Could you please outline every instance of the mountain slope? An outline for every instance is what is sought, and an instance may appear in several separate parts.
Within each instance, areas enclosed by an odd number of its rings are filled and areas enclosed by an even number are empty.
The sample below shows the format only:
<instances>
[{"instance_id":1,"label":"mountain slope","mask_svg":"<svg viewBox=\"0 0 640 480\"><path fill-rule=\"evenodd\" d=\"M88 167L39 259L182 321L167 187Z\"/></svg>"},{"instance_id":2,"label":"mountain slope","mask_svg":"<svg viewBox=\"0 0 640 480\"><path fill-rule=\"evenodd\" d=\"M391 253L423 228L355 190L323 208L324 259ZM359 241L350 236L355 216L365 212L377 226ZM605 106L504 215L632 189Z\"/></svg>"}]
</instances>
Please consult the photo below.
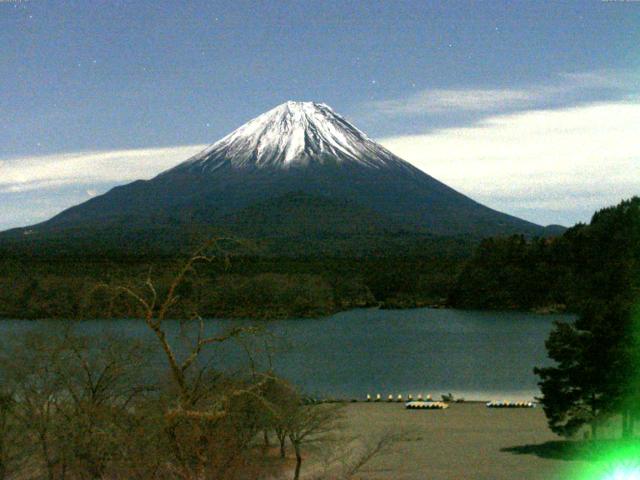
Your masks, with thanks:
<instances>
[{"instance_id":1,"label":"mountain slope","mask_svg":"<svg viewBox=\"0 0 640 480\"><path fill-rule=\"evenodd\" d=\"M372 140L324 104L304 102L287 102L255 118L195 156L147 181L138 181L115 188L103 195L66 210L44 223L25 229L18 229L8 234L16 238L28 232L34 239L74 232L74 237L95 236L98 230L105 242L122 243L129 232L160 231L164 228L178 232L188 227L192 230L198 226L249 236L309 235L327 237L365 231L372 233L407 232L423 234L485 236L516 233L543 235L542 227L483 206L412 166ZM291 201L304 200L291 211Z\"/></svg>"}]
</instances>

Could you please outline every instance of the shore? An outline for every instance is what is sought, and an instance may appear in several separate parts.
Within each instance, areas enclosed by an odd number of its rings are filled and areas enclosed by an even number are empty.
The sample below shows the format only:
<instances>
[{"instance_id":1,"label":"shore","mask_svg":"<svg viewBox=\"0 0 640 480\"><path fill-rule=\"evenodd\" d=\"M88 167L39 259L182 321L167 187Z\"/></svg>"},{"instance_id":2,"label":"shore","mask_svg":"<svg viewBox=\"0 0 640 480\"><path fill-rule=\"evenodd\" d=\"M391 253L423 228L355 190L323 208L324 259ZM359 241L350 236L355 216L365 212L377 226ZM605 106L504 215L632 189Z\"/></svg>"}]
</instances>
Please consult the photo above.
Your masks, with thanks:
<instances>
[{"instance_id":1,"label":"shore","mask_svg":"<svg viewBox=\"0 0 640 480\"><path fill-rule=\"evenodd\" d=\"M561 439L548 430L542 408L506 409L488 409L481 403L455 403L445 410L406 410L402 403L354 403L346 405L344 411L345 433L367 439L378 438L388 432L405 432L409 440L397 443L385 454L375 458L357 478L377 480L381 479L410 480L511 480L516 479L551 480L568 478L567 471L578 466L579 462L555 458L545 458L545 445Z\"/></svg>"}]
</instances>

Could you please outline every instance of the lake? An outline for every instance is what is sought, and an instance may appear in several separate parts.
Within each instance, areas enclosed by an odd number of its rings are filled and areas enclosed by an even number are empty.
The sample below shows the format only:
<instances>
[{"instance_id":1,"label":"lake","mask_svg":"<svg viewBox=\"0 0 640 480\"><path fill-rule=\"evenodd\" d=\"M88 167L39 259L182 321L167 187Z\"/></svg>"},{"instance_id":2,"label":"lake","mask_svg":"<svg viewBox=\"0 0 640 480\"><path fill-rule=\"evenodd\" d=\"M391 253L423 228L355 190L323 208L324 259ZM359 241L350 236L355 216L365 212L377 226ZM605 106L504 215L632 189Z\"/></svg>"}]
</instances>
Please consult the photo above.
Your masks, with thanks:
<instances>
[{"instance_id":1,"label":"lake","mask_svg":"<svg viewBox=\"0 0 640 480\"><path fill-rule=\"evenodd\" d=\"M544 345L554 320L572 320L568 315L539 315L528 313L467 311L425 308L404 310L359 309L340 313L326 318L281 320L264 322L229 320L206 320L207 330L212 333L232 325L261 324L269 335L247 341L251 350L258 349L257 361L264 366L270 357L275 371L294 382L307 393L321 397L360 398L381 393L385 399L388 394L431 394L436 398L447 392L468 399L500 399L519 400L532 399L538 392L533 366L549 365ZM86 320L78 325L79 332L91 335L110 332L137 338L153 338L141 320ZM216 348L210 360L229 369L239 369L248 364L244 347L236 342ZM32 328L59 329L61 325L55 321L36 322L5 320L0 323L1 334L20 334ZM166 322L174 341L179 341L179 322Z\"/></svg>"}]
</instances>

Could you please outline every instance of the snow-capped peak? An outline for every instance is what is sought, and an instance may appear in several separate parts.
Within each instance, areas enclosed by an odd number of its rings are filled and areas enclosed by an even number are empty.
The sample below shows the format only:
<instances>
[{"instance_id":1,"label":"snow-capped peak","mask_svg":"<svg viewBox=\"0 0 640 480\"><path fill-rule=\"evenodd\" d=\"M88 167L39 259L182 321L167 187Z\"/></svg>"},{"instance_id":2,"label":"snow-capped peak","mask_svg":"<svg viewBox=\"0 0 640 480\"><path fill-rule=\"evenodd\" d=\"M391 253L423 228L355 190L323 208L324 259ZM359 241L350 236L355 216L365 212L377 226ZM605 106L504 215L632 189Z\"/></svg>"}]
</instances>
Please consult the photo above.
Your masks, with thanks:
<instances>
[{"instance_id":1,"label":"snow-capped peak","mask_svg":"<svg viewBox=\"0 0 640 480\"><path fill-rule=\"evenodd\" d=\"M325 104L321 103L288 101L262 114L248 122L178 167L208 171L215 170L224 165L235 167L266 167L287 168L315 163L335 162L339 163L354 162L368 167L379 168L406 163L372 140Z\"/></svg>"}]
</instances>

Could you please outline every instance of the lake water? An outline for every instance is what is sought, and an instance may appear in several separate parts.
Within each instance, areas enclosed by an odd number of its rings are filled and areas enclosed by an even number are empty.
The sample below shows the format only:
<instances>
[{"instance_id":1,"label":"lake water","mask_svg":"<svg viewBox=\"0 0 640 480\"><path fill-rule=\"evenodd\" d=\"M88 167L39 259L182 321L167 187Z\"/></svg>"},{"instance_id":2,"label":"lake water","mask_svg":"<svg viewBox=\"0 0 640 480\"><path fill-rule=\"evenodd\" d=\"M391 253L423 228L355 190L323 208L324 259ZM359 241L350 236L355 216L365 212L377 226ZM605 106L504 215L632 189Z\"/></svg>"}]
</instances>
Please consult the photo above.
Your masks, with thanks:
<instances>
[{"instance_id":1,"label":"lake water","mask_svg":"<svg viewBox=\"0 0 640 480\"><path fill-rule=\"evenodd\" d=\"M533 366L548 365L544 344L554 320L570 320L571 316L504 312L486 312L428 309L392 310L363 309L344 312L325 318L260 322L221 320L207 320L207 330L211 333L233 325L261 324L269 335L248 341L250 350L259 349L258 362L265 366L270 356L275 371L294 382L308 393L322 397L359 398L380 393L385 397L389 394L431 394L436 398L447 392L470 399L532 399L538 392ZM78 325L79 331L91 335L107 331L138 338L152 338L142 320L85 321ZM239 369L248 364L242 345L235 343L216 346L209 359L216 365L223 365L228 369ZM54 321L33 322L6 320L0 323L0 333L5 334L19 334L33 328L55 329L61 326ZM179 342L179 322L166 322L175 343Z\"/></svg>"}]
</instances>

